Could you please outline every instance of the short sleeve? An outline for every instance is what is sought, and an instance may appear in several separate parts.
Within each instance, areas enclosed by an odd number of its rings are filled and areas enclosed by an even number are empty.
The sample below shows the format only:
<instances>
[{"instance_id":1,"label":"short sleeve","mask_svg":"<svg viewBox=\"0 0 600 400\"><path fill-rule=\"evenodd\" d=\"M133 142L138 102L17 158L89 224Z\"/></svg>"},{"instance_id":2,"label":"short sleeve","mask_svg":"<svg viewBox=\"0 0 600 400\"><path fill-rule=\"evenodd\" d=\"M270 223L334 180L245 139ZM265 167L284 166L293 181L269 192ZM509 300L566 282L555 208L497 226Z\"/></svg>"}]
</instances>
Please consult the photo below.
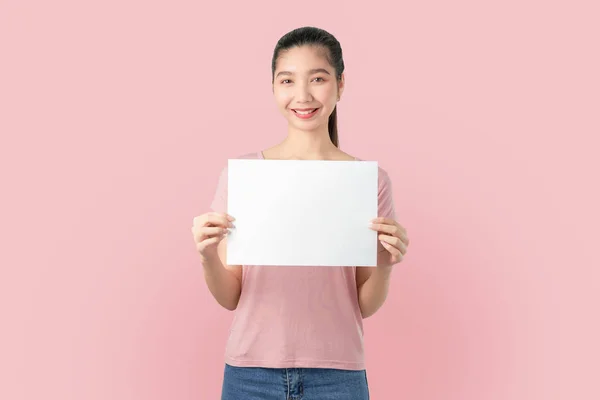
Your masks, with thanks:
<instances>
[{"instance_id":1,"label":"short sleeve","mask_svg":"<svg viewBox=\"0 0 600 400\"><path fill-rule=\"evenodd\" d=\"M217 183L216 188L210 207L213 211L221 213L227 213L227 200L228 176L227 165L222 170L219 176Z\"/></svg>"},{"instance_id":2,"label":"short sleeve","mask_svg":"<svg viewBox=\"0 0 600 400\"><path fill-rule=\"evenodd\" d=\"M387 218L396 219L395 210L395 203L394 205L392 186L391 180L387 172L379 166L378 191L378 217L383 217Z\"/></svg>"}]
</instances>

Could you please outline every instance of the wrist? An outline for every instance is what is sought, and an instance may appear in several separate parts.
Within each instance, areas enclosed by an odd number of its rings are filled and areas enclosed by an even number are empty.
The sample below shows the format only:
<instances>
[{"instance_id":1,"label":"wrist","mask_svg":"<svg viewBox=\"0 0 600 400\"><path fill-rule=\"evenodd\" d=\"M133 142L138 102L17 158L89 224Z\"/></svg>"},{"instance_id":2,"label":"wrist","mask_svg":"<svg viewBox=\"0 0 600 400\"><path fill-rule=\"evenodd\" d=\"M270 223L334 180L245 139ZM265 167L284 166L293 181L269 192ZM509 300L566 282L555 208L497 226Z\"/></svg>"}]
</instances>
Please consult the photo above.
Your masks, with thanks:
<instances>
[{"instance_id":1,"label":"wrist","mask_svg":"<svg viewBox=\"0 0 600 400\"><path fill-rule=\"evenodd\" d=\"M201 262L205 270L214 270L221 262L218 256L216 255L202 255L201 253L200 258L201 256Z\"/></svg>"},{"instance_id":2,"label":"wrist","mask_svg":"<svg viewBox=\"0 0 600 400\"><path fill-rule=\"evenodd\" d=\"M393 266L379 266L373 271L373 275L375 275L379 278L384 280L388 280L391 278L391 274L393 269Z\"/></svg>"}]
</instances>

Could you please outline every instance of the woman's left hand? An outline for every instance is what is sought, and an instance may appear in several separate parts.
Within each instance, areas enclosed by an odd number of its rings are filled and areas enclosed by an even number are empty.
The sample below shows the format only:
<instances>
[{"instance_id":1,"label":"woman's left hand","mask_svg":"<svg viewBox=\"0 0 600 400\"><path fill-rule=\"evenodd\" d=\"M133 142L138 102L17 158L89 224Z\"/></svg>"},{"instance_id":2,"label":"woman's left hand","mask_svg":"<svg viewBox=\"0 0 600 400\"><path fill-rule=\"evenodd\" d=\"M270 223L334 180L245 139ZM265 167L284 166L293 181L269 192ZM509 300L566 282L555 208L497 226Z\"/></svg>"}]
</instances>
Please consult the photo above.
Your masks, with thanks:
<instances>
[{"instance_id":1,"label":"woman's left hand","mask_svg":"<svg viewBox=\"0 0 600 400\"><path fill-rule=\"evenodd\" d=\"M389 267L402 261L407 251L407 247L409 244L409 240L406 229L394 220L389 218L380 217L373 219L370 228L378 232L379 232L378 238L380 244L378 254L378 267Z\"/></svg>"}]
</instances>

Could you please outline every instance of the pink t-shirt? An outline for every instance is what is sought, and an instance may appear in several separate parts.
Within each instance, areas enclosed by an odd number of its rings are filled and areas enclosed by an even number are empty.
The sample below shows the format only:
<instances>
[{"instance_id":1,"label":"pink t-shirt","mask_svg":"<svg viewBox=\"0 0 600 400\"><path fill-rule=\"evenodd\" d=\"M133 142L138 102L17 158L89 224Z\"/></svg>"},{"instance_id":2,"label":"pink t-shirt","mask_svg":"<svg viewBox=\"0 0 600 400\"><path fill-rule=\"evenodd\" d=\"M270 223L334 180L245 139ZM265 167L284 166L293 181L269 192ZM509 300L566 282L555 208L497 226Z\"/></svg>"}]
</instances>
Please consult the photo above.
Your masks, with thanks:
<instances>
[{"instance_id":1,"label":"pink t-shirt","mask_svg":"<svg viewBox=\"0 0 600 400\"><path fill-rule=\"evenodd\" d=\"M225 352L225 362L233 366L250 366L276 368L330 368L360 370L365 368L362 318L358 302L355 274L357 267L265 266L243 266L242 291L231 328ZM389 175L379 166L378 216L396 219ZM227 166L222 171L211 207L215 212L227 212ZM263 159L262 151L237 157L243 159Z\"/></svg>"}]
</instances>

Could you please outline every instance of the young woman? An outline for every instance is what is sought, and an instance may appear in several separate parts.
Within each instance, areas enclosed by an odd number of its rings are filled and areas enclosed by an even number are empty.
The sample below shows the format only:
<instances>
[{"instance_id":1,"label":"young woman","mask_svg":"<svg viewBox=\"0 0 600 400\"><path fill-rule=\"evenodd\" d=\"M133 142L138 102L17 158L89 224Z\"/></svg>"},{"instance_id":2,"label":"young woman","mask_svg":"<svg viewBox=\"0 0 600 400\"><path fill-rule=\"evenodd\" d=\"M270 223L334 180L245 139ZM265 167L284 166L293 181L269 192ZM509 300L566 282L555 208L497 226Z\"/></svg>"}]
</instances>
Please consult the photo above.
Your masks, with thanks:
<instances>
[{"instance_id":1,"label":"young woman","mask_svg":"<svg viewBox=\"0 0 600 400\"><path fill-rule=\"evenodd\" d=\"M222 396L222 400L276 400L293 399L316 400L361 400L369 398L363 350L363 319L373 315L383 304L387 296L392 266L402 260L409 242L406 229L396 222L390 179L386 171L379 167L378 217L370 227L379 232L377 267L282 267L225 265L228 228L233 226L234 216L227 215L227 168L221 174L210 212L194 218L192 231L203 265L207 286L218 303L229 310L236 310L227 346ZM282 142L266 150L244 155L239 158L282 159L359 160L338 148L337 116L336 105L344 90L344 65L340 44L332 35L321 29L305 27L291 31L280 39L275 48L272 61L272 82L274 96L279 109L288 122L288 135Z\"/></svg>"}]
</instances>

